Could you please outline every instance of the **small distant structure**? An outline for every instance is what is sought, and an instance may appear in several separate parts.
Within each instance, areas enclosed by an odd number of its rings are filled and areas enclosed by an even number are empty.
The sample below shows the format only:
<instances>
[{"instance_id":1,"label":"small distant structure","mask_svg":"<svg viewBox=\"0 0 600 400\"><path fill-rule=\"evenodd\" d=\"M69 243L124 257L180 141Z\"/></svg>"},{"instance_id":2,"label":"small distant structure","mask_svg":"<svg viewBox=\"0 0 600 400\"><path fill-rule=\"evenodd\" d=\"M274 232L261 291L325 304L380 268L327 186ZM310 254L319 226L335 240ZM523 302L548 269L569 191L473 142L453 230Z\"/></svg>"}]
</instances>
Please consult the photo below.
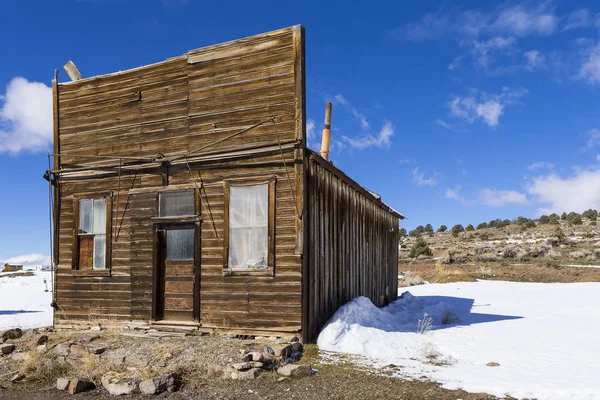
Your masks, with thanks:
<instances>
[{"instance_id":1,"label":"small distant structure","mask_svg":"<svg viewBox=\"0 0 600 400\"><path fill-rule=\"evenodd\" d=\"M4 269L3 272L13 272L22 271L23 269L23 265L19 264L11 264L7 263L4 265Z\"/></svg>"}]
</instances>

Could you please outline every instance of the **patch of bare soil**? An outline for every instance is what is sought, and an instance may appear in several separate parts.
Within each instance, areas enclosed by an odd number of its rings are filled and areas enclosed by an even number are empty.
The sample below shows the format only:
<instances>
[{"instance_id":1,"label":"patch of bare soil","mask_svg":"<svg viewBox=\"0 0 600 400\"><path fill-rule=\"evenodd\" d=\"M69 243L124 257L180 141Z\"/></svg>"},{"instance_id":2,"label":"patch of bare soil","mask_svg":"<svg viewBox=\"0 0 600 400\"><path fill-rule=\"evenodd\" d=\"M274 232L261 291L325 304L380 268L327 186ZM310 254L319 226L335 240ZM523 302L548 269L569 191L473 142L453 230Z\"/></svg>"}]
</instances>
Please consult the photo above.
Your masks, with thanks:
<instances>
[{"instance_id":1,"label":"patch of bare soil","mask_svg":"<svg viewBox=\"0 0 600 400\"><path fill-rule=\"evenodd\" d=\"M275 372L265 372L254 380L240 381L209 377L207 370L208 365L223 365L240 360L242 352L253 350L262 350L266 344L274 344L270 339L240 339L214 335L198 337L158 338L139 338L123 337L116 332L107 330L98 332L83 331L71 332L48 332L49 342L40 347L32 343L35 333L26 333L21 339L11 340L16 346L15 353L0 358L0 388L0 399L60 399L73 398L69 394L54 389L57 377L84 377L95 382L98 389L76 395L80 398L101 399L113 398L102 387L99 378L109 370L115 370L142 378L170 371L177 371L183 377L183 385L180 391L173 393L165 393L159 396L177 399L344 399L370 398L387 399L491 399L495 397L484 394L473 394L458 390L446 390L425 377L421 380L410 381L387 377L385 369L366 372L347 361L339 365L323 362L315 345L307 345L301 363L309 363L319 372L310 377L281 379ZM104 347L102 354L86 356L57 356L61 345L66 343L87 343L95 348ZM15 384L9 383L10 376L19 371L24 372L27 378ZM149 398L141 395L132 395L127 398Z\"/></svg>"}]
</instances>

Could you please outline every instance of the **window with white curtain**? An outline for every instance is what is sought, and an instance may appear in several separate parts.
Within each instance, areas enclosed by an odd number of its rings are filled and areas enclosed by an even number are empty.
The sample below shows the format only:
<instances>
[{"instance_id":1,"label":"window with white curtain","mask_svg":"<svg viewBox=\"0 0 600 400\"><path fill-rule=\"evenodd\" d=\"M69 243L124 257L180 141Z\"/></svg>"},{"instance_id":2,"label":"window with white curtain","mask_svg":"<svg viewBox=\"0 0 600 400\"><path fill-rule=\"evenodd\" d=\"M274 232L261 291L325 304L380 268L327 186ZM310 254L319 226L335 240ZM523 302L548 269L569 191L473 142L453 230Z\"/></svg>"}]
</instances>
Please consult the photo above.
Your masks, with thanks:
<instances>
[{"instance_id":1,"label":"window with white curtain","mask_svg":"<svg viewBox=\"0 0 600 400\"><path fill-rule=\"evenodd\" d=\"M228 253L227 265L231 270L248 269L268 266L269 258L269 183L229 187L229 200Z\"/></svg>"}]
</instances>

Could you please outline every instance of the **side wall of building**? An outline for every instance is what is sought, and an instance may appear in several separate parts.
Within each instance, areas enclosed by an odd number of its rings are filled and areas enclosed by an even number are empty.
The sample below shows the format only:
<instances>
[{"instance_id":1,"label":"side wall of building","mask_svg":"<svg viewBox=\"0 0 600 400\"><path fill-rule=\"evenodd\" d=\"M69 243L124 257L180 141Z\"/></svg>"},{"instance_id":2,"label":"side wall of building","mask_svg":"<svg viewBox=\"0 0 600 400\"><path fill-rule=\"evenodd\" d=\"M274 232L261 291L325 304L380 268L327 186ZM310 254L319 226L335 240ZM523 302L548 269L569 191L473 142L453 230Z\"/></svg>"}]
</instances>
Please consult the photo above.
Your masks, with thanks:
<instances>
[{"instance_id":1,"label":"side wall of building","mask_svg":"<svg viewBox=\"0 0 600 400\"><path fill-rule=\"evenodd\" d=\"M198 213L201 218L200 305L200 323L206 327L297 332L301 330L301 275L302 224L296 212L303 209L304 114L304 29L297 26L249 38L196 50L164 62L119 73L55 86L55 127L58 139L54 150L60 154L57 195L56 286L56 323L87 322L98 320L149 321L152 315L153 226L151 218L158 216L157 193L151 188L164 188L164 171L159 165L123 159L121 171L117 172L118 160L90 158L85 156L155 157L159 153L166 155L188 152L213 143L219 143L189 158L189 164L181 159L168 169L168 186L193 189L203 185ZM223 272L224 200L224 180L231 179L246 182L273 178L277 178L275 201L275 276L228 276ZM110 224L112 243L110 275L78 273L72 269L73 243L77 226L74 205L77 197L95 196L107 192L111 203ZM230 139L224 138L272 117L276 118Z\"/></svg>"},{"instance_id":2,"label":"side wall of building","mask_svg":"<svg viewBox=\"0 0 600 400\"><path fill-rule=\"evenodd\" d=\"M306 338L313 341L323 326L339 307L358 296L366 296L378 307L384 306L397 298L398 252L398 227L399 219L376 203L329 169L324 166L325 160L318 163L315 159L319 155L312 155L306 162L308 209L307 227L309 240L307 258L309 276L306 289L308 316Z\"/></svg>"}]
</instances>

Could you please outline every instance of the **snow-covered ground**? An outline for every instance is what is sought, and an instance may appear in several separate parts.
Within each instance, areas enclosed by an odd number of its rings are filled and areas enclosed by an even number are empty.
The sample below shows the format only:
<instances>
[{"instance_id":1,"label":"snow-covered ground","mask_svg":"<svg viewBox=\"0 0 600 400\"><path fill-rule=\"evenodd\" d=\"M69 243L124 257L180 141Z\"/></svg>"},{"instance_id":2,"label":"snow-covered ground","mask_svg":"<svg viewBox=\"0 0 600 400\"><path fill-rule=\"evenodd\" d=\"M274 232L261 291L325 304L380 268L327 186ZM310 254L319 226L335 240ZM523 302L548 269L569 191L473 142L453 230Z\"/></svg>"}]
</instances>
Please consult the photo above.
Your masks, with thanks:
<instances>
[{"instance_id":1,"label":"snow-covered ground","mask_svg":"<svg viewBox=\"0 0 600 400\"><path fill-rule=\"evenodd\" d=\"M360 359L378 368L391 364L403 366L398 374L414 378L425 376L442 383L444 387L452 389L460 388L472 392L486 392L494 395L548 399L600 399L599 361L600 357L600 283L578 283L558 284L480 281L471 283L433 284L400 289L404 296L384 309L378 309L366 298L357 298L340 309L320 334L318 343L321 350L356 354L367 357ZM419 320L430 320L432 328L419 335ZM496 367L485 366L490 362L500 363Z\"/></svg>"},{"instance_id":2,"label":"snow-covered ground","mask_svg":"<svg viewBox=\"0 0 600 400\"><path fill-rule=\"evenodd\" d=\"M17 327L24 328L31 328L52 325L51 291L45 292L46 286L42 280L46 279L48 289L51 290L51 272L47 271L36 271L33 276L25 276L7 277L5 273L0 276L0 330Z\"/></svg>"}]
</instances>

